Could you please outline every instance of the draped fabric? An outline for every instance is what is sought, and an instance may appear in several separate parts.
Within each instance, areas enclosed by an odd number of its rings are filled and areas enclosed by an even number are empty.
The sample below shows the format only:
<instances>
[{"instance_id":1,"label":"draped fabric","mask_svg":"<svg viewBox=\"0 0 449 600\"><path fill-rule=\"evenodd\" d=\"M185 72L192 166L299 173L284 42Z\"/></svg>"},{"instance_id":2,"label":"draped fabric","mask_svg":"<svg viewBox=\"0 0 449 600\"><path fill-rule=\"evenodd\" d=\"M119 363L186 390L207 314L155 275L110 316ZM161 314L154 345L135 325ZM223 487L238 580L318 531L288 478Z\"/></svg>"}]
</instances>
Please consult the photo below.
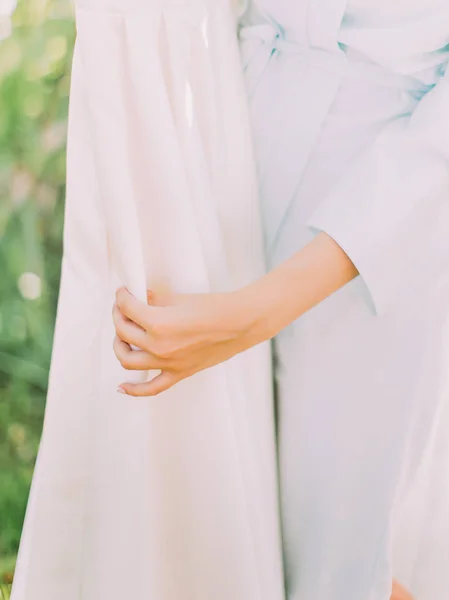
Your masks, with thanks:
<instances>
[{"instance_id":1,"label":"draped fabric","mask_svg":"<svg viewBox=\"0 0 449 600\"><path fill-rule=\"evenodd\" d=\"M146 299L146 288L166 286L177 292L223 291L242 286L264 272L260 220L243 85L241 80L233 19L225 0L79 0L76 5L77 37L73 66L68 145L68 180L61 287L44 429L21 542L12 600L181 600L280 600L283 596L276 484L270 353L267 344L188 380L154 399L134 399L117 394L116 386L133 375L122 370L112 353L113 330L111 312L117 286L126 285L138 298Z\"/></svg>"},{"instance_id":2,"label":"draped fabric","mask_svg":"<svg viewBox=\"0 0 449 600\"><path fill-rule=\"evenodd\" d=\"M13 600L174 599L277 600L283 595L278 529L269 351L265 345L180 384L157 399L135 400L117 395L114 387L126 377L113 356L110 312L116 286L125 284L141 299L147 287L162 285L181 292L226 290L243 285L263 273L262 244L248 125L230 14L224 0L79 0L69 127L68 184L62 281L45 424L20 550ZM449 228L448 119L449 8L446 0L412 0L396 3L380 0L261 0L239 4L242 57L248 91L267 258L275 266L325 230L345 249L362 274L280 333L275 342L279 413L279 460L287 596L289 600L388 600L393 575L422 600L446 600L449 592L448 385Z\"/></svg>"},{"instance_id":3,"label":"draped fabric","mask_svg":"<svg viewBox=\"0 0 449 600\"><path fill-rule=\"evenodd\" d=\"M241 49L249 98L265 233L265 243L270 266L275 266L310 242L319 230L334 238L356 265L361 275L278 334L275 344L279 410L279 463L287 596L289 600L388 600L393 575L420 600L445 600L449 594L449 435L449 326L449 79L449 4L444 0L393 2L386 0L257 0L248 3L240 24Z\"/></svg>"}]
</instances>

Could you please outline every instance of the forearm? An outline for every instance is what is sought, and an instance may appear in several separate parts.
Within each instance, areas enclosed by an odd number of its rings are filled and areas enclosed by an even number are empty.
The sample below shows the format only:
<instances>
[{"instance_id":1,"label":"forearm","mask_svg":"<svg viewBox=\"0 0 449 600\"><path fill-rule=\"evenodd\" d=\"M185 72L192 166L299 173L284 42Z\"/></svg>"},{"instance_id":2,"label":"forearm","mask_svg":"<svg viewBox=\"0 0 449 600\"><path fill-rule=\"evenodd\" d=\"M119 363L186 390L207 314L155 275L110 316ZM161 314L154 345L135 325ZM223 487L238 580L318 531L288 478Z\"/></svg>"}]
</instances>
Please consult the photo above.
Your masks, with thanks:
<instances>
[{"instance_id":1,"label":"forearm","mask_svg":"<svg viewBox=\"0 0 449 600\"><path fill-rule=\"evenodd\" d=\"M252 315L251 326L254 335L261 340L268 339L272 337L311 308L319 303L354 278L359 273L349 258L336 242L325 233L319 233L310 243L276 268L260 279L243 290L245 304Z\"/></svg>"},{"instance_id":2,"label":"forearm","mask_svg":"<svg viewBox=\"0 0 449 600\"><path fill-rule=\"evenodd\" d=\"M116 332L114 350L121 364L128 370L158 370L162 373L150 381L139 384L122 383L119 391L136 396L148 396L158 394L192 374L225 361L259 343L271 338L286 326L356 276L357 270L344 252L330 237L323 233L316 236L312 242L278 267L254 283L240 290L228 293L174 295L166 298L153 291L148 295L148 304L138 300L124 288L119 289L113 315ZM132 351L131 346L137 346L142 352Z\"/></svg>"}]
</instances>

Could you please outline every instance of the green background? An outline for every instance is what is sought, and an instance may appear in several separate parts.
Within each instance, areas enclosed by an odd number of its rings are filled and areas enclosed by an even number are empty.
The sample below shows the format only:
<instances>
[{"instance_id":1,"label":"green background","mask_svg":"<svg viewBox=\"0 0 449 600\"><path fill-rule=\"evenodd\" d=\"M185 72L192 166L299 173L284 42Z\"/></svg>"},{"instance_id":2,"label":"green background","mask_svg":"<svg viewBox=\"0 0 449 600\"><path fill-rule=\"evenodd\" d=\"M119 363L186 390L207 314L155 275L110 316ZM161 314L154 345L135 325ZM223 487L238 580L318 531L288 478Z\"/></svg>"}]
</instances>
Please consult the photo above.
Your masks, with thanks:
<instances>
[{"instance_id":1,"label":"green background","mask_svg":"<svg viewBox=\"0 0 449 600\"><path fill-rule=\"evenodd\" d=\"M8 35L8 18L0 13L0 30L3 38L0 42L0 600L3 586L11 581L42 424L57 298L59 285L65 184L65 147L71 58L75 34L71 5L68 0L19 0L12 18L12 32Z\"/></svg>"}]
</instances>

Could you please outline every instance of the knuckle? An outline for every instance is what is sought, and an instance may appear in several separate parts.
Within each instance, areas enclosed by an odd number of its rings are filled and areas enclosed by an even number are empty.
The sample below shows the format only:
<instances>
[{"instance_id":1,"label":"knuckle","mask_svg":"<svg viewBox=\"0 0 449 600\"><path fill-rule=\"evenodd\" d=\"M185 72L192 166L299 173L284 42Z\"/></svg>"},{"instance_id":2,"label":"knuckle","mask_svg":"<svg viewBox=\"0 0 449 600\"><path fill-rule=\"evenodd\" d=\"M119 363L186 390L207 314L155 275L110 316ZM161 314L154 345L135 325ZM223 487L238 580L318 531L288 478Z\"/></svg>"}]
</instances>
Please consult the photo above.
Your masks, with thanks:
<instances>
[{"instance_id":1,"label":"knuckle","mask_svg":"<svg viewBox=\"0 0 449 600\"><path fill-rule=\"evenodd\" d=\"M162 359L162 360L166 360L170 359L171 355L171 353L166 349L160 348L162 349L157 349L156 354L155 352L156 357Z\"/></svg>"},{"instance_id":2,"label":"knuckle","mask_svg":"<svg viewBox=\"0 0 449 600\"><path fill-rule=\"evenodd\" d=\"M120 319L120 312L118 309L117 305L114 305L112 312L112 319L114 326L116 326Z\"/></svg>"},{"instance_id":3,"label":"knuckle","mask_svg":"<svg viewBox=\"0 0 449 600\"><path fill-rule=\"evenodd\" d=\"M121 343L120 339L116 336L113 343L113 350L119 362L125 369L129 370L133 369L133 363L132 358L129 353L124 350L124 346Z\"/></svg>"},{"instance_id":4,"label":"knuckle","mask_svg":"<svg viewBox=\"0 0 449 600\"><path fill-rule=\"evenodd\" d=\"M120 358L120 362L123 368L124 368L127 370L132 370L134 365L133 364L132 360L128 356L124 356Z\"/></svg>"},{"instance_id":5,"label":"knuckle","mask_svg":"<svg viewBox=\"0 0 449 600\"><path fill-rule=\"evenodd\" d=\"M154 337L159 338L165 338L171 334L171 328L169 323L164 321L160 319L154 319L153 317L151 324L151 332Z\"/></svg>"},{"instance_id":6,"label":"knuckle","mask_svg":"<svg viewBox=\"0 0 449 600\"><path fill-rule=\"evenodd\" d=\"M121 287L117 290L116 295L116 301L119 306L121 302L123 302L126 295L125 295L123 287Z\"/></svg>"},{"instance_id":7,"label":"knuckle","mask_svg":"<svg viewBox=\"0 0 449 600\"><path fill-rule=\"evenodd\" d=\"M141 344L139 345L140 349L148 353L151 353L152 343L151 337L145 331L145 334L143 335Z\"/></svg>"},{"instance_id":8,"label":"knuckle","mask_svg":"<svg viewBox=\"0 0 449 600\"><path fill-rule=\"evenodd\" d=\"M153 326L152 316L150 310L149 312L148 307L143 306L140 311L140 313L141 323L146 332L147 331L152 330Z\"/></svg>"},{"instance_id":9,"label":"knuckle","mask_svg":"<svg viewBox=\"0 0 449 600\"><path fill-rule=\"evenodd\" d=\"M122 322L118 321L115 323L115 327L116 333L119 338L123 338L124 336L124 327Z\"/></svg>"},{"instance_id":10,"label":"knuckle","mask_svg":"<svg viewBox=\"0 0 449 600\"><path fill-rule=\"evenodd\" d=\"M164 360L168 360L172 358L174 349L171 344L160 342L153 345L153 353L156 357Z\"/></svg>"},{"instance_id":11,"label":"knuckle","mask_svg":"<svg viewBox=\"0 0 449 600\"><path fill-rule=\"evenodd\" d=\"M122 351L119 338L117 336L114 338L113 345L113 350L117 358L120 360L121 354L122 356Z\"/></svg>"},{"instance_id":12,"label":"knuckle","mask_svg":"<svg viewBox=\"0 0 449 600\"><path fill-rule=\"evenodd\" d=\"M118 306L115 306L112 312L112 318L114 326L117 327L117 326L122 320L122 316L120 312L117 307Z\"/></svg>"}]
</instances>

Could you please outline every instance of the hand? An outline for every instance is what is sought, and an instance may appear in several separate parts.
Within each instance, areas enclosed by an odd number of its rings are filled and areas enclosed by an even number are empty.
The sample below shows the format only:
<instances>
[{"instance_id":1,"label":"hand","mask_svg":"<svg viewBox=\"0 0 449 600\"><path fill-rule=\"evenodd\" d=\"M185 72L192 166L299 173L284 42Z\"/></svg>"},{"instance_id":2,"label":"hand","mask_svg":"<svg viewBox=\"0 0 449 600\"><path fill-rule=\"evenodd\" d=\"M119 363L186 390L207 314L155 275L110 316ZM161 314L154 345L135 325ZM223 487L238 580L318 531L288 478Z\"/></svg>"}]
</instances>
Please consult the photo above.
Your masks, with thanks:
<instances>
[{"instance_id":1,"label":"hand","mask_svg":"<svg viewBox=\"0 0 449 600\"><path fill-rule=\"evenodd\" d=\"M413 600L413 598L409 592L395 580L393 580L392 592L391 595L390 600Z\"/></svg>"},{"instance_id":2,"label":"hand","mask_svg":"<svg viewBox=\"0 0 449 600\"><path fill-rule=\"evenodd\" d=\"M114 344L115 353L123 366L131 370L161 370L160 374L150 382L139 384L125 383L118 390L136 396L155 395L169 388L179 381L199 371L220 363L257 344L273 337L282 329L341 287L357 275L357 270L349 258L333 239L320 232L310 243L272 271L239 291L219 294L170 295L149 293L148 304L140 302L124 289L119 289L113 314L117 335ZM132 350L130 345L136 346L140 351Z\"/></svg>"},{"instance_id":3,"label":"hand","mask_svg":"<svg viewBox=\"0 0 449 600\"><path fill-rule=\"evenodd\" d=\"M160 374L150 381L136 384L124 383L119 386L118 391L134 396L152 396L158 394L197 372L220 363L260 342L253 332L254 308L245 304L245 295L238 292L217 294L169 295L148 293L148 304L139 301L125 289L121 288L117 291L113 314L116 336L114 343L114 352L124 368L130 370L160 370ZM132 350L131 345L136 346L139 350Z\"/></svg>"}]
</instances>

